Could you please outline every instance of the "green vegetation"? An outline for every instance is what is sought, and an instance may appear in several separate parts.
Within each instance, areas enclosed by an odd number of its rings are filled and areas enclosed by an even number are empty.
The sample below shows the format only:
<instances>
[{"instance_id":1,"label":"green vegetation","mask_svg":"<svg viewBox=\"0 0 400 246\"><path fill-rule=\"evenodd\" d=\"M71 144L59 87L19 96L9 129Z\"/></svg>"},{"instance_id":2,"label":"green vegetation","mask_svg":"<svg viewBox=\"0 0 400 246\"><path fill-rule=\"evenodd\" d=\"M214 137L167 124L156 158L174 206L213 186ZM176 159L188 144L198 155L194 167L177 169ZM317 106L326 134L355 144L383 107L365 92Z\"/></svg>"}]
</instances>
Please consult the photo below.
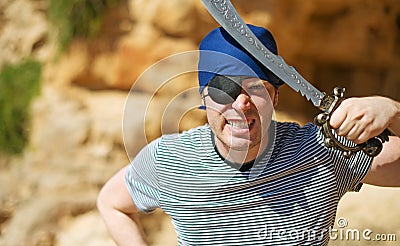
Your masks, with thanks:
<instances>
[{"instance_id":1,"label":"green vegetation","mask_svg":"<svg viewBox=\"0 0 400 246\"><path fill-rule=\"evenodd\" d=\"M25 146L28 138L27 131L29 124L29 105L34 96L38 94L40 86L41 73L42 65L36 61L28 60L16 65L5 65L2 69L0 75L0 148L0 152L8 154L16 154L21 153Z\"/></svg>"},{"instance_id":2,"label":"green vegetation","mask_svg":"<svg viewBox=\"0 0 400 246\"><path fill-rule=\"evenodd\" d=\"M123 0L50 0L48 15L51 24L57 34L58 41L61 49L65 49L73 38L88 38L92 37L98 33L101 27L103 15L106 9L116 4L125 1Z\"/></svg>"}]
</instances>

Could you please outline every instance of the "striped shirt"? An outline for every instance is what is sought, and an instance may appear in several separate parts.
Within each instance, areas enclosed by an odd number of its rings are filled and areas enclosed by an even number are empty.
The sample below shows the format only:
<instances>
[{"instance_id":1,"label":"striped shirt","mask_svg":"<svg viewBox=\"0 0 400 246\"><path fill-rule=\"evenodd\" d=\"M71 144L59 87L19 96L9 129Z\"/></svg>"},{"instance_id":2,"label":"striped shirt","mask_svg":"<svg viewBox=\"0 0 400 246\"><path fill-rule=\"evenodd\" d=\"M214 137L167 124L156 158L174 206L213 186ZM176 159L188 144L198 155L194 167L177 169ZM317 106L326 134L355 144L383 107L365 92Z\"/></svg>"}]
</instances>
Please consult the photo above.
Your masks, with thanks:
<instances>
[{"instance_id":1,"label":"striped shirt","mask_svg":"<svg viewBox=\"0 0 400 246\"><path fill-rule=\"evenodd\" d=\"M157 208L163 209L171 218L177 234L179 245L326 245L329 240L329 230L333 225L339 200L348 191L358 191L361 186L360 182L369 170L372 159L361 152L348 159L344 158L339 151L326 148L323 143L323 135L314 124L308 124L302 127L294 123L275 123L275 139L272 145L253 165L249 170L240 171L225 163L213 146L212 135L209 125L201 126L179 134L165 135L152 142L139 153L127 170L125 180L134 203L140 211L149 212Z\"/></svg>"}]
</instances>

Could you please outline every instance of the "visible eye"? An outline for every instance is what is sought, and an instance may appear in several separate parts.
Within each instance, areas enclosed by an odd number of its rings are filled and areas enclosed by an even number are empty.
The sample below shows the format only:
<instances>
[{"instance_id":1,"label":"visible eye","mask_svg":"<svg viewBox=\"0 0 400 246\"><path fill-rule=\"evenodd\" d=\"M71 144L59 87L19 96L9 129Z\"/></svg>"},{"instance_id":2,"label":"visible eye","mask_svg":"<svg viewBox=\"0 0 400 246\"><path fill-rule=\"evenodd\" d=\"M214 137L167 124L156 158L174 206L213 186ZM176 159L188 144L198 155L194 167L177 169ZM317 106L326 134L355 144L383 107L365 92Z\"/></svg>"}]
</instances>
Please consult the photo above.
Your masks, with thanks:
<instances>
[{"instance_id":1,"label":"visible eye","mask_svg":"<svg viewBox=\"0 0 400 246\"><path fill-rule=\"evenodd\" d=\"M261 83L256 83L252 85L248 85L248 86L245 90L248 94L253 95L259 95L264 94L265 90L266 90L265 86Z\"/></svg>"},{"instance_id":2,"label":"visible eye","mask_svg":"<svg viewBox=\"0 0 400 246\"><path fill-rule=\"evenodd\" d=\"M258 90L265 89L264 85L262 84L258 84L260 85L254 85L247 88L249 90Z\"/></svg>"}]
</instances>

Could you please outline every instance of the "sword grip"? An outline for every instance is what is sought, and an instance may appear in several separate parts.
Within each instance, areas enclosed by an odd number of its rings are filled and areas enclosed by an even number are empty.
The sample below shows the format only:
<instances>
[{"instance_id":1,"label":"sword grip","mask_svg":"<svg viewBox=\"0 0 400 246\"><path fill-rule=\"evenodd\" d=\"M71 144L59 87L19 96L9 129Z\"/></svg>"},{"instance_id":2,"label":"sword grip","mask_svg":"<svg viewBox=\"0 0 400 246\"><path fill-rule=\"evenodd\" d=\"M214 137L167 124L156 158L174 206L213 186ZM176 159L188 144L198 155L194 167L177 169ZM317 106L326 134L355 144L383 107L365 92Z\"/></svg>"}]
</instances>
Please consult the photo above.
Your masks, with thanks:
<instances>
[{"instance_id":1,"label":"sword grip","mask_svg":"<svg viewBox=\"0 0 400 246\"><path fill-rule=\"evenodd\" d=\"M314 120L315 124L320 127L325 138L324 142L327 147L330 148L336 149L342 152L343 156L346 158L350 158L359 151L363 151L367 155L371 157L377 156L382 150L384 142L389 141L389 136L393 135L390 130L386 129L379 135L368 140L364 143L353 146L347 146L340 142L337 138L332 129L330 125L330 117L332 113L337 107L340 103L344 96L345 89L340 87L335 87L333 91L333 97L327 96L330 105L325 107L320 114L317 115Z\"/></svg>"}]
</instances>

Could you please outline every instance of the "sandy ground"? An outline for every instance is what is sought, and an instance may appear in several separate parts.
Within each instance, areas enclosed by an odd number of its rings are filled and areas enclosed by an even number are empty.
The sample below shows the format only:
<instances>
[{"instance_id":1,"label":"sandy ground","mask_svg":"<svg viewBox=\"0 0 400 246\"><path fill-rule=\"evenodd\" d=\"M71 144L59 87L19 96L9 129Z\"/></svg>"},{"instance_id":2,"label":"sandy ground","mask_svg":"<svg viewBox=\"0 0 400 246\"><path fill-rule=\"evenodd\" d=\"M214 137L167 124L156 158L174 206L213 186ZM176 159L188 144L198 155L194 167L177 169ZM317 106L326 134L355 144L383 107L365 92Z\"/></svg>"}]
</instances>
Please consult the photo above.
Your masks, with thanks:
<instances>
[{"instance_id":1,"label":"sandy ground","mask_svg":"<svg viewBox=\"0 0 400 246\"><path fill-rule=\"evenodd\" d=\"M331 240L330 245L400 245L400 188L391 188L377 187L368 185L364 185L360 192L347 193L341 201L338 210L335 227L339 231L332 237L337 237L337 240ZM342 240L340 237L340 227L338 227L339 220L347 222L347 226L343 226ZM360 234L360 239L353 237L351 231L358 231ZM364 232L366 235L362 236ZM346 234L348 235L346 240Z\"/></svg>"}]
</instances>

